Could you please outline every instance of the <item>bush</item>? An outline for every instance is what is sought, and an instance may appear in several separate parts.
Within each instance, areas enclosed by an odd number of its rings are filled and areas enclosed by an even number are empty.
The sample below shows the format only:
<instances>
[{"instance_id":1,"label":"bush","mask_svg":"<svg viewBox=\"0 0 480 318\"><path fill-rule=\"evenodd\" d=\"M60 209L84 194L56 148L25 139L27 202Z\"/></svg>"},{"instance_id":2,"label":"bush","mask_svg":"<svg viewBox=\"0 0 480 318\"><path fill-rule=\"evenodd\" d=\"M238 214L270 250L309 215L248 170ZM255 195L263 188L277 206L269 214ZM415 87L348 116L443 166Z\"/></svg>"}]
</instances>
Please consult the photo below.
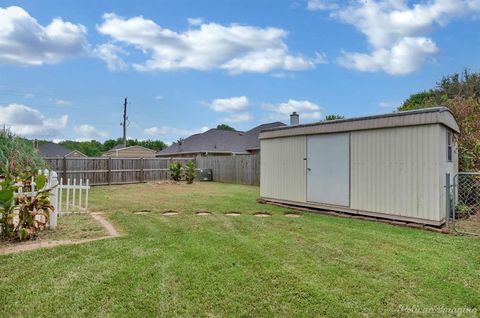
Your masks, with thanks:
<instances>
[{"instance_id":1,"label":"bush","mask_svg":"<svg viewBox=\"0 0 480 318\"><path fill-rule=\"evenodd\" d=\"M47 183L47 177L42 175L33 175L27 172L23 173L21 177L13 175L7 167L4 176L0 181L0 238L3 240L24 240L35 237L38 230L45 226L51 211L53 211L53 207L50 203L49 195L50 189L44 187ZM32 179L36 186L35 195L20 194L16 195L15 194L19 188L28 189L31 187Z\"/></svg>"},{"instance_id":2,"label":"bush","mask_svg":"<svg viewBox=\"0 0 480 318\"><path fill-rule=\"evenodd\" d=\"M170 164L169 168L171 173L171 179L175 181L180 181L182 177L182 173L183 169L182 163L178 162L177 162Z\"/></svg>"},{"instance_id":3,"label":"bush","mask_svg":"<svg viewBox=\"0 0 480 318\"><path fill-rule=\"evenodd\" d=\"M197 174L196 171L197 166L195 162L193 161L189 161L186 165L185 177L188 184L192 184Z\"/></svg>"},{"instance_id":4,"label":"bush","mask_svg":"<svg viewBox=\"0 0 480 318\"><path fill-rule=\"evenodd\" d=\"M46 167L46 164L39 154L37 150L33 147L33 143L30 141L16 136L7 130L0 130L0 175L5 175L8 169L10 173L17 176L28 171L37 171Z\"/></svg>"}]
</instances>

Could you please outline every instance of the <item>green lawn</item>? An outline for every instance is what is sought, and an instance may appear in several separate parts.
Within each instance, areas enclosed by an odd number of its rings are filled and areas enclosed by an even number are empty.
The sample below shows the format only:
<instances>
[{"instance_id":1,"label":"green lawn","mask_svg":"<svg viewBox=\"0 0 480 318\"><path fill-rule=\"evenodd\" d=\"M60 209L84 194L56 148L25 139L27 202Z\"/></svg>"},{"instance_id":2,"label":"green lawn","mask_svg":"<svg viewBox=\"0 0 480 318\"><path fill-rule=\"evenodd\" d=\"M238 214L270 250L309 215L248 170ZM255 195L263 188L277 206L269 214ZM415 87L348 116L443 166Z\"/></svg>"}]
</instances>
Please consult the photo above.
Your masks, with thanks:
<instances>
[{"instance_id":1,"label":"green lawn","mask_svg":"<svg viewBox=\"0 0 480 318\"><path fill-rule=\"evenodd\" d=\"M162 185L144 184L124 186L96 187L91 192L90 208L94 211L104 211L112 222L124 233L123 237L78 245L0 256L0 317L46 317L107 316L150 317L154 316L217 317L293 317L412 317L414 313L400 310L404 306L428 316L447 317L453 313L439 311L473 309L479 310L463 316L478 316L480 312L480 239L441 234L379 223L306 213L300 219L282 216L287 209L254 203L260 191L255 187L213 183L198 183L193 185ZM257 211L270 211L273 215L269 218L258 218L251 215ZM160 215L164 210L178 210L180 215L168 217ZM195 211L208 210L214 214L206 217L195 216ZM238 211L243 214L238 217L226 217L223 212ZM150 211L143 215L133 214L139 211Z\"/></svg>"}]
</instances>

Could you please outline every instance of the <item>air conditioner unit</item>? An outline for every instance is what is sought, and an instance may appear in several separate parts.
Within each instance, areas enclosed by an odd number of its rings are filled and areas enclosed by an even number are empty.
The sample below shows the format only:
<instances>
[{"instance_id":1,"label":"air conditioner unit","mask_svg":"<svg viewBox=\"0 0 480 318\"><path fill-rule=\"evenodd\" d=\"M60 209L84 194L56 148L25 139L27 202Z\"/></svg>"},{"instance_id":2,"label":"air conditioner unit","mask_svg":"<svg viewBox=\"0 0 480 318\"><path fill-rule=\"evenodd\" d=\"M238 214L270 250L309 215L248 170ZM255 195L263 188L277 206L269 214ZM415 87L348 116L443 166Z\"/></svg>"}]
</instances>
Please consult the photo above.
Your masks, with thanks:
<instances>
[{"instance_id":1,"label":"air conditioner unit","mask_svg":"<svg viewBox=\"0 0 480 318\"><path fill-rule=\"evenodd\" d=\"M199 169L197 175L197 179L200 181L212 181L213 179L212 173L212 169Z\"/></svg>"}]
</instances>

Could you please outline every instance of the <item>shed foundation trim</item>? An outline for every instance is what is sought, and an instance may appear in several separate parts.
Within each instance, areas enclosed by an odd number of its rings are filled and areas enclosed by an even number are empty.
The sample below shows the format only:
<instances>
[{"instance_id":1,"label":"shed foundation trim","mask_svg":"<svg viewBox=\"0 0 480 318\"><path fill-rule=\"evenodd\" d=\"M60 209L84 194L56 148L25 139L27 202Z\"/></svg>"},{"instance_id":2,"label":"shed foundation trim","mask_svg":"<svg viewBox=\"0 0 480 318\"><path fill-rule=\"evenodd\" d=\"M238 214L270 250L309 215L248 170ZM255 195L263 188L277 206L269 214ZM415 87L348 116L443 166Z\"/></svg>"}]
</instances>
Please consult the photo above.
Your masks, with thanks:
<instances>
[{"instance_id":1,"label":"shed foundation trim","mask_svg":"<svg viewBox=\"0 0 480 318\"><path fill-rule=\"evenodd\" d=\"M404 216L381 213L372 212L352 209L341 206L330 205L310 202L299 202L263 197L260 199L267 202L278 203L289 205L293 208L296 206L316 209L323 210L327 210L351 214L356 215L360 215L378 218L382 219L395 220L435 226L438 227L442 226L445 222L445 218L440 221L436 221L425 219L409 217Z\"/></svg>"}]
</instances>

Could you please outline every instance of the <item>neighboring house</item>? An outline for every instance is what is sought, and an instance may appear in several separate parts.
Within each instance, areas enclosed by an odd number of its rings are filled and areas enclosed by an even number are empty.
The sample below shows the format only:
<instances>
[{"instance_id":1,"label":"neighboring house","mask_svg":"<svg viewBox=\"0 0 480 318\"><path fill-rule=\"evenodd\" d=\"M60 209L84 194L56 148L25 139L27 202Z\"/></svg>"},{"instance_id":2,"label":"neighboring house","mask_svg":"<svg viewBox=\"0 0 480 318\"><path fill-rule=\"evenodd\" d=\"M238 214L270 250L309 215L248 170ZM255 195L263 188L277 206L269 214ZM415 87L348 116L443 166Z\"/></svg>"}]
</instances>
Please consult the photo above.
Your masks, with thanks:
<instances>
[{"instance_id":1,"label":"neighboring house","mask_svg":"<svg viewBox=\"0 0 480 318\"><path fill-rule=\"evenodd\" d=\"M111 157L134 158L151 158L155 157L156 151L151 149L146 148L142 146L137 146L139 145L125 147L122 145L118 145L113 148L107 151L102 154L103 157Z\"/></svg>"},{"instance_id":2,"label":"neighboring house","mask_svg":"<svg viewBox=\"0 0 480 318\"><path fill-rule=\"evenodd\" d=\"M68 149L62 145L50 142L49 142L38 145L37 149L42 157L45 158L52 158L75 157L87 157L86 155L81 152L77 150L72 150Z\"/></svg>"},{"instance_id":3,"label":"neighboring house","mask_svg":"<svg viewBox=\"0 0 480 318\"><path fill-rule=\"evenodd\" d=\"M193 135L187 138L175 143L163 150L157 153L156 157L190 157L198 155L233 155L250 154L259 152L260 148L260 142L258 138L260 131L265 129L284 126L282 122L275 122L266 124L260 125L246 132L238 131L223 130L214 128L202 133Z\"/></svg>"}]
</instances>

